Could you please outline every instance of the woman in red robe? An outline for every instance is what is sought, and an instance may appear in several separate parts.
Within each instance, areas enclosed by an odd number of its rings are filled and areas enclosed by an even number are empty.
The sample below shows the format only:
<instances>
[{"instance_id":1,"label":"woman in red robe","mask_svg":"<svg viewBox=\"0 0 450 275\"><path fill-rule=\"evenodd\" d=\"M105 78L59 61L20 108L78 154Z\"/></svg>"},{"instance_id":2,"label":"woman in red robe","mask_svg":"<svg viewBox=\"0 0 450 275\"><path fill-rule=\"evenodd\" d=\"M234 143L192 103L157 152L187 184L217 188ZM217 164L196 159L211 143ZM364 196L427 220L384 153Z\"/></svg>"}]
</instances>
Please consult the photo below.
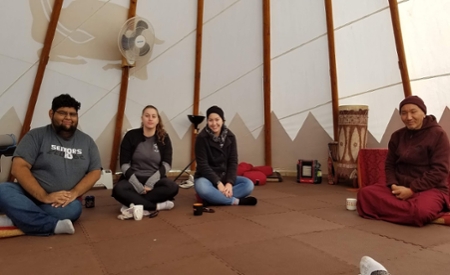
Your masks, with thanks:
<instances>
[{"instance_id":1,"label":"woman in red robe","mask_svg":"<svg viewBox=\"0 0 450 275\"><path fill-rule=\"evenodd\" d=\"M449 209L449 200L447 178L449 174L450 147L449 140L445 132L437 122L433 115L426 115L427 109L422 99L416 96L411 96L404 99L399 105L400 115L405 127L393 133L388 146L388 153L385 166L386 178L386 183L381 183L364 187L358 192L357 209L360 216L370 219L377 219L400 224L422 226L441 216L443 212Z\"/></svg>"}]
</instances>

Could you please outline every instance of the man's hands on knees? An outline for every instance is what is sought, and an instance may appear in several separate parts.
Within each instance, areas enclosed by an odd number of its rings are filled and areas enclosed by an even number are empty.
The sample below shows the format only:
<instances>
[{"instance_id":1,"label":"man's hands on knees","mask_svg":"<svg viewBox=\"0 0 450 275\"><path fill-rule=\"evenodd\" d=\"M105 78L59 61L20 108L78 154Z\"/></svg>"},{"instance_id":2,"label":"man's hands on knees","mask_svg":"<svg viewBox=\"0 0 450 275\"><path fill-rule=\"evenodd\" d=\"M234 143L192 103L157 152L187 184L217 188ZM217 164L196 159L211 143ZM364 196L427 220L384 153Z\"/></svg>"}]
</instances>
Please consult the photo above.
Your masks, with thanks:
<instances>
[{"instance_id":1,"label":"man's hands on knees","mask_svg":"<svg viewBox=\"0 0 450 275\"><path fill-rule=\"evenodd\" d=\"M404 200L406 200L410 198L414 193L411 189L403 186L398 186L394 184L391 186L392 194L395 196L399 199Z\"/></svg>"},{"instance_id":2,"label":"man's hands on knees","mask_svg":"<svg viewBox=\"0 0 450 275\"><path fill-rule=\"evenodd\" d=\"M49 194L45 197L43 202L51 205L56 208L59 207L64 207L66 206L77 198L76 194L73 193L75 192L67 191L56 191L58 192L53 192Z\"/></svg>"}]
</instances>

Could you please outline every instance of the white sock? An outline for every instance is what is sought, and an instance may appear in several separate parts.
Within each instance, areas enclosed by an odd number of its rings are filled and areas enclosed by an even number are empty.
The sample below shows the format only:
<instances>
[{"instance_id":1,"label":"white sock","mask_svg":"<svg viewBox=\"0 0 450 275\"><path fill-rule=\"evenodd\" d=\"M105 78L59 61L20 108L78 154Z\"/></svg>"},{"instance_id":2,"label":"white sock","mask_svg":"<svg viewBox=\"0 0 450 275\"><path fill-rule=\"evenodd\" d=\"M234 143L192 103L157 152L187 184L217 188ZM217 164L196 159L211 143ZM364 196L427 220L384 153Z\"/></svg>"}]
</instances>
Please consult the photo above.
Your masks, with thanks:
<instances>
[{"instance_id":1,"label":"white sock","mask_svg":"<svg viewBox=\"0 0 450 275\"><path fill-rule=\"evenodd\" d=\"M10 226L14 226L14 225L10 218L5 215L0 215L0 226L8 227Z\"/></svg>"},{"instance_id":2,"label":"white sock","mask_svg":"<svg viewBox=\"0 0 450 275\"><path fill-rule=\"evenodd\" d=\"M389 274L384 266L379 263L370 257L366 256L363 256L360 262L360 275L372 275L376 274L376 270L382 272L377 274L381 274Z\"/></svg>"},{"instance_id":3,"label":"white sock","mask_svg":"<svg viewBox=\"0 0 450 275\"><path fill-rule=\"evenodd\" d=\"M173 208L174 207L174 203L172 201L168 200L167 201L159 203L157 203L157 210L169 210Z\"/></svg>"},{"instance_id":4,"label":"white sock","mask_svg":"<svg viewBox=\"0 0 450 275\"><path fill-rule=\"evenodd\" d=\"M74 234L75 232L75 230L72 223L70 219L67 219L63 220L59 220L56 225L54 232L56 234Z\"/></svg>"}]
</instances>

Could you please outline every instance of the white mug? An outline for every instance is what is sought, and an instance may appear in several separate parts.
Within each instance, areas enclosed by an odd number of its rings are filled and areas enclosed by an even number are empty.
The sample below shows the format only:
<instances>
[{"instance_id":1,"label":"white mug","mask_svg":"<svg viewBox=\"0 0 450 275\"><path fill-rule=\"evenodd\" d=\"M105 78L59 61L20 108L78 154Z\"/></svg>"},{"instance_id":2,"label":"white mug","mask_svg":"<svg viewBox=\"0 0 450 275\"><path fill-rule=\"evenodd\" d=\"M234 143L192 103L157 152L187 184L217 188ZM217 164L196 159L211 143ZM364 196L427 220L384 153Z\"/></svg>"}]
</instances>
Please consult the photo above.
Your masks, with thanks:
<instances>
[{"instance_id":1,"label":"white mug","mask_svg":"<svg viewBox=\"0 0 450 275\"><path fill-rule=\"evenodd\" d=\"M133 216L135 220L142 220L143 216L143 205L135 205L133 208Z\"/></svg>"},{"instance_id":2,"label":"white mug","mask_svg":"<svg viewBox=\"0 0 450 275\"><path fill-rule=\"evenodd\" d=\"M352 210L352 211L356 210L356 206L357 200L356 198L347 198L346 201L346 206L347 210Z\"/></svg>"}]
</instances>

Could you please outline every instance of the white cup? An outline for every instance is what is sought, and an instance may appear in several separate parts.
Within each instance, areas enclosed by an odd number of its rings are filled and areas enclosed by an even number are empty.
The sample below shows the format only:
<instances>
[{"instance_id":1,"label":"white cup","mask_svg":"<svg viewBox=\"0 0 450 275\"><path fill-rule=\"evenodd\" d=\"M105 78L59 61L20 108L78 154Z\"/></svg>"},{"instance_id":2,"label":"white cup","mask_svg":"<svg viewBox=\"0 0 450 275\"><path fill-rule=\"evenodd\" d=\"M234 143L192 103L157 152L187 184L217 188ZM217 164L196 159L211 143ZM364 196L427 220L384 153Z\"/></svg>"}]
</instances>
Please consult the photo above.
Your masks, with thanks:
<instances>
[{"instance_id":1,"label":"white cup","mask_svg":"<svg viewBox=\"0 0 450 275\"><path fill-rule=\"evenodd\" d=\"M356 210L356 206L357 200L356 198L347 198L346 201L346 206L347 210L351 210L352 211Z\"/></svg>"},{"instance_id":2,"label":"white cup","mask_svg":"<svg viewBox=\"0 0 450 275\"><path fill-rule=\"evenodd\" d=\"M143 205L135 205L133 209L133 216L135 220L142 220L143 216Z\"/></svg>"}]
</instances>

